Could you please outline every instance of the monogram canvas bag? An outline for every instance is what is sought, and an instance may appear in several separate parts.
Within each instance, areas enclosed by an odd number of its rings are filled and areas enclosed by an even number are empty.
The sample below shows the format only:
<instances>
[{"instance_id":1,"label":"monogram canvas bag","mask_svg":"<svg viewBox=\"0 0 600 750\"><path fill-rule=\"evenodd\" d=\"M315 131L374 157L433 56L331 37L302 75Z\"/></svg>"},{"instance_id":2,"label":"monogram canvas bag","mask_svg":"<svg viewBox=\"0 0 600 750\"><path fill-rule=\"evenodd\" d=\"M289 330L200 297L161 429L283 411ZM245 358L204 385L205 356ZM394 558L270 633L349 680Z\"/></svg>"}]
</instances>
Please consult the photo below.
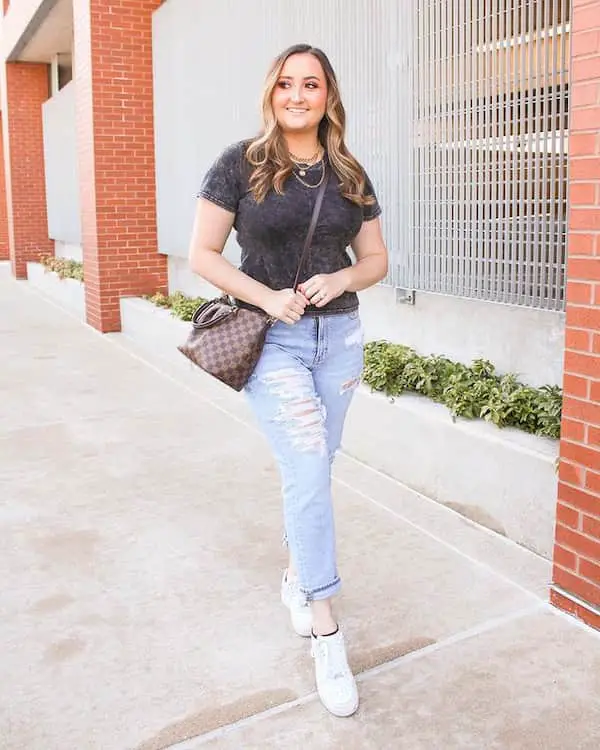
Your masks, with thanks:
<instances>
[{"instance_id":1,"label":"monogram canvas bag","mask_svg":"<svg viewBox=\"0 0 600 750\"><path fill-rule=\"evenodd\" d=\"M201 369L237 391L241 391L252 374L261 355L268 330L277 321L262 311L238 306L228 295L205 302L194 313L192 319L192 329L185 343L177 347L183 354ZM301 271L309 252L329 177L327 173L317 194L309 228L297 270L293 288L295 293L298 286Z\"/></svg>"}]
</instances>

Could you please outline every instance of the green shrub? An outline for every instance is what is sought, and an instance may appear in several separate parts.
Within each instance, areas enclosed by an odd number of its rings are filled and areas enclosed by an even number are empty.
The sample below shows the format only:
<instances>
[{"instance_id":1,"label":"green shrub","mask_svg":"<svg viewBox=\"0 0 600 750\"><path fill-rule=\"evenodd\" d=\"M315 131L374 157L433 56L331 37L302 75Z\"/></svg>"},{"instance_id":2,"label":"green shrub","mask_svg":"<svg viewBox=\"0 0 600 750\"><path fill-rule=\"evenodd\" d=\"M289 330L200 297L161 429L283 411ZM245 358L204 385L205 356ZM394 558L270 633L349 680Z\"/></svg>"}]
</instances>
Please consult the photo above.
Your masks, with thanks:
<instances>
[{"instance_id":1,"label":"green shrub","mask_svg":"<svg viewBox=\"0 0 600 750\"><path fill-rule=\"evenodd\" d=\"M83 263L78 261L64 258L59 258L52 256L43 256L40 261L47 271L57 274L59 278L63 279L70 278L83 282L84 278L83 273Z\"/></svg>"},{"instance_id":2,"label":"green shrub","mask_svg":"<svg viewBox=\"0 0 600 750\"><path fill-rule=\"evenodd\" d=\"M406 391L419 393L447 406L453 417L472 419L479 418L491 422L499 427L512 426L533 434L557 439L560 435L560 427L562 404L562 392L558 386L530 387L519 382L513 374L499 376L490 361L479 359L474 361L470 367L439 356L421 356L409 347L382 341L368 343L365 348L365 359L364 382L373 389L394 397Z\"/></svg>"},{"instance_id":3,"label":"green shrub","mask_svg":"<svg viewBox=\"0 0 600 750\"><path fill-rule=\"evenodd\" d=\"M186 296L180 292L176 292L170 295L165 295L158 293L145 298L157 306L169 309L173 315L185 321L191 321L193 314L199 305L207 301L203 298L199 297L191 298Z\"/></svg>"}]
</instances>

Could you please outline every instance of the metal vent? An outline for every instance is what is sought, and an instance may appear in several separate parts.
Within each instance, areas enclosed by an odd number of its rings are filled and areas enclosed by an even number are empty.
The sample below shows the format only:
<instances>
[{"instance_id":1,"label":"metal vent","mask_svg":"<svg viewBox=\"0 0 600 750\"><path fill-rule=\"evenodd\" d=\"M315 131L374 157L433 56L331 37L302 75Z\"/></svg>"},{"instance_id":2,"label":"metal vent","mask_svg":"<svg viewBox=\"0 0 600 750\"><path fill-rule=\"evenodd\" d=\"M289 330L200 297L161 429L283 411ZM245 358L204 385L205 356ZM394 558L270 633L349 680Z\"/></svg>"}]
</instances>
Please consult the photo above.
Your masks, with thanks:
<instances>
[{"instance_id":1,"label":"metal vent","mask_svg":"<svg viewBox=\"0 0 600 750\"><path fill-rule=\"evenodd\" d=\"M469 4L457 0L417 0L413 56L413 189L412 246L399 269L398 286L554 310L563 309L565 284L569 34L570 4L567 0L487 0Z\"/></svg>"}]
</instances>

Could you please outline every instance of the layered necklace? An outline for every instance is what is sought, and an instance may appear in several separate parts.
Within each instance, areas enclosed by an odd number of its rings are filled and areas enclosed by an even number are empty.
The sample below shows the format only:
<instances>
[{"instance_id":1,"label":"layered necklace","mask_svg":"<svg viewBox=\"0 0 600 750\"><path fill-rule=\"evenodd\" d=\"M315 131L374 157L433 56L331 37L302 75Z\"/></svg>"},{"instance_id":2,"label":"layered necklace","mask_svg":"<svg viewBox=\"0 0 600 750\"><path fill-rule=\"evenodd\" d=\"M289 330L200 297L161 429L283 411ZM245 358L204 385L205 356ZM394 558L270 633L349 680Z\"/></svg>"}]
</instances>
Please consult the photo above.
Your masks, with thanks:
<instances>
[{"instance_id":1,"label":"layered necklace","mask_svg":"<svg viewBox=\"0 0 600 750\"><path fill-rule=\"evenodd\" d=\"M292 172L296 179L303 185L308 188L313 189L320 187L325 177L325 171L324 150L320 144L315 154L308 159L303 159L290 152L290 157L294 166ZM307 174L308 170L316 165L320 163L320 176L319 181L315 184L308 183L303 179Z\"/></svg>"}]
</instances>

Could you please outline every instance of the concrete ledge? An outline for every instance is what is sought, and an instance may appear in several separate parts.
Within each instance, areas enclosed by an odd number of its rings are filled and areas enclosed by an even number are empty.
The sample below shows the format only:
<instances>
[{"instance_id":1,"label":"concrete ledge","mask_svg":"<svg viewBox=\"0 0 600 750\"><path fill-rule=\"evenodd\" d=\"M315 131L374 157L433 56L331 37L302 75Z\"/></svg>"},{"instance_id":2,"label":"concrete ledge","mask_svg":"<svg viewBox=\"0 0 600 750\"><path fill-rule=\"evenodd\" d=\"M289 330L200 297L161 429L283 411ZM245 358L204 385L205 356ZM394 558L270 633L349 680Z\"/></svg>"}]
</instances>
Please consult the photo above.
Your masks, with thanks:
<instances>
[{"instance_id":1,"label":"concrete ledge","mask_svg":"<svg viewBox=\"0 0 600 750\"><path fill-rule=\"evenodd\" d=\"M41 263L28 262L27 266L28 282L46 296L50 298L62 307L70 311L82 320L85 320L85 288L83 283L75 279L60 279L55 273L47 271Z\"/></svg>"},{"instance_id":2,"label":"concrete ledge","mask_svg":"<svg viewBox=\"0 0 600 750\"><path fill-rule=\"evenodd\" d=\"M554 468L559 443L511 429L501 430L483 421L453 420L445 407L418 396L406 395L393 401L362 386L357 394L350 412L344 437L344 452L430 498L450 507L474 521L507 537L548 559L552 553L557 480ZM121 300L122 332L140 346L183 368L188 365L176 348L189 332L189 324L174 318L168 310L160 309L143 299L127 298ZM207 382L216 398L227 398L230 391L207 376L196 380L201 388Z\"/></svg>"},{"instance_id":3,"label":"concrete ledge","mask_svg":"<svg viewBox=\"0 0 600 750\"><path fill-rule=\"evenodd\" d=\"M559 442L538 437L508 428L502 430L483 421L453 420L445 407L418 396L407 394L393 401L363 388L355 400L347 422L344 438L344 450L356 458L484 526L504 535L531 550L549 559L552 554L557 481L555 463Z\"/></svg>"},{"instance_id":4,"label":"concrete ledge","mask_svg":"<svg viewBox=\"0 0 600 750\"><path fill-rule=\"evenodd\" d=\"M164 355L168 357L170 353L177 360L184 360L183 355L176 350L177 345L183 342L190 329L190 324L177 318L167 309L159 307L144 299L131 297L132 298L121 298L121 309L122 333L136 340L139 344L151 347L154 352L161 349L164 342Z\"/></svg>"}]
</instances>

